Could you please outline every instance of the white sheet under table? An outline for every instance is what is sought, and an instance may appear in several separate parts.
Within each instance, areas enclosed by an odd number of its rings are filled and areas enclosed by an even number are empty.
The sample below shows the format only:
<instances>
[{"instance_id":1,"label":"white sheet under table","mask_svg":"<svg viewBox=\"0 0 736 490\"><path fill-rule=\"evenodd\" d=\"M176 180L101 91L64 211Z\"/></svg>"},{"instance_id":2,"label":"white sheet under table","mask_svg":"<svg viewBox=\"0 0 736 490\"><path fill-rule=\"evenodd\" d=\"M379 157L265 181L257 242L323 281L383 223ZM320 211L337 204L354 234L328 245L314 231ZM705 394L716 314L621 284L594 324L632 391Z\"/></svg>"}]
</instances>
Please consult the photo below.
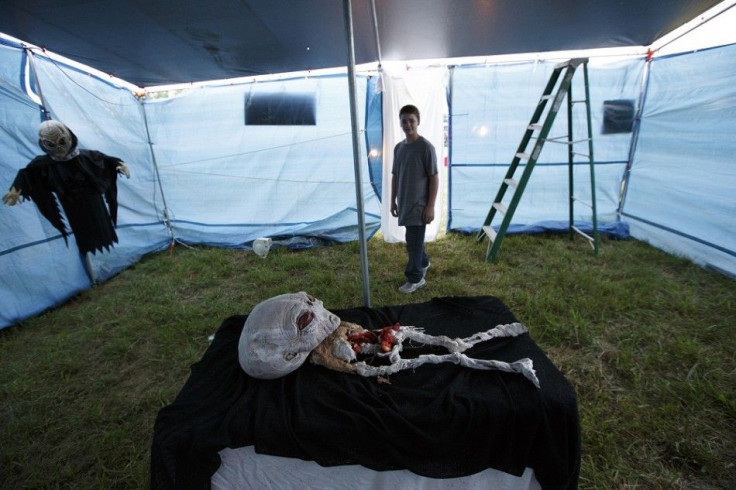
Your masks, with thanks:
<instances>
[{"instance_id":1,"label":"white sheet under table","mask_svg":"<svg viewBox=\"0 0 736 490\"><path fill-rule=\"evenodd\" d=\"M488 469L472 475L457 478L439 479L420 476L406 470L382 471L375 471L359 465L324 467L312 461L256 453L253 446L234 449L228 447L219 452L222 462L218 470L211 478L212 490L314 489L327 490L396 489L409 490L483 489L506 490L542 490L531 469L527 468L520 477L493 469Z\"/></svg>"}]
</instances>

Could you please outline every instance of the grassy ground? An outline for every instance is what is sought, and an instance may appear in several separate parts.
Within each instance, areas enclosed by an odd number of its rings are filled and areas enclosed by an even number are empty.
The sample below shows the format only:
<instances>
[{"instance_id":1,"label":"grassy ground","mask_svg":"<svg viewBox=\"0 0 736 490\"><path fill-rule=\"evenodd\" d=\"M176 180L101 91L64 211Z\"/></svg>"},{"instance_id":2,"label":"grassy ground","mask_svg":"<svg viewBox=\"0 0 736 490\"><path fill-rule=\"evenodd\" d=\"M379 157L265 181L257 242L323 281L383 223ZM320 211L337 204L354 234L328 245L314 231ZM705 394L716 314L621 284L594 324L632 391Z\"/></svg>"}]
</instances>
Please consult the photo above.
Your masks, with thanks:
<instances>
[{"instance_id":1,"label":"grassy ground","mask_svg":"<svg viewBox=\"0 0 736 490\"><path fill-rule=\"evenodd\" d=\"M732 280L634 241L603 241L599 256L595 258L583 240L551 235L506 237L498 265L484 263L485 246L468 237L449 235L427 245L432 261L427 287L408 297L398 293L405 257L403 246L374 238L368 245L372 306L426 301L435 296L494 294L505 302L576 389L582 426L582 465L580 488L668 488L697 489L736 488L736 283ZM275 294L304 290L323 300L328 308L337 309L363 305L358 243L299 251L273 249L265 260L248 251L181 247L151 256L101 286L84 293L59 308L0 332L0 488L40 488L139 489L148 487L149 453L154 420L159 409L171 402L187 378L191 364L197 361L208 346L208 337L228 315L248 312L256 303Z\"/></svg>"}]
</instances>

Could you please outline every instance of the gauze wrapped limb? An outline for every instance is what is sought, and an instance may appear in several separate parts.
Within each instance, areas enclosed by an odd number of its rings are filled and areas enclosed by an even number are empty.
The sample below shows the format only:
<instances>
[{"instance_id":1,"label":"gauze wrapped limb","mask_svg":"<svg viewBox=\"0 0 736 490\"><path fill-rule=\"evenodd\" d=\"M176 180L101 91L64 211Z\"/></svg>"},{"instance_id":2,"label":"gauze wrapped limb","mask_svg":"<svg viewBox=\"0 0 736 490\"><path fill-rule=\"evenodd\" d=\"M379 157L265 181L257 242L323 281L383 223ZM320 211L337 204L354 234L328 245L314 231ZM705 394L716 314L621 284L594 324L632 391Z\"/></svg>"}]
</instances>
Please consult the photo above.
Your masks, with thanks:
<instances>
[{"instance_id":1,"label":"gauze wrapped limb","mask_svg":"<svg viewBox=\"0 0 736 490\"><path fill-rule=\"evenodd\" d=\"M396 373L403 370L417 368L425 364L451 363L474 369L485 370L497 370L522 374L538 388L541 387L534 371L531 359L526 358L510 363L500 361L471 358L460 352L442 355L430 354L421 355L416 358L408 359L400 358L388 365L380 366L371 366L362 361L354 364L355 372L362 376L384 376Z\"/></svg>"},{"instance_id":2,"label":"gauze wrapped limb","mask_svg":"<svg viewBox=\"0 0 736 490\"><path fill-rule=\"evenodd\" d=\"M426 364L452 363L469 368L483 370L498 370L506 372L522 374L538 388L540 386L531 359L526 358L510 363L501 361L470 358L462 352L479 343L501 337L515 337L528 331L522 323L515 323L499 325L487 331L477 333L470 337L462 339L428 335L420 328L409 326L393 327L395 343L389 352L382 352L379 343L363 343L358 350L362 354L370 354L388 358L390 365L373 366L358 360L355 347L351 345L350 338L361 331L362 327L342 321L340 327L315 349L310 359L313 363L344 372L349 372L368 377L390 375L406 369L414 369ZM451 353L442 355L426 354L414 358L404 359L400 356L405 339L426 345L439 346L446 349Z\"/></svg>"}]
</instances>

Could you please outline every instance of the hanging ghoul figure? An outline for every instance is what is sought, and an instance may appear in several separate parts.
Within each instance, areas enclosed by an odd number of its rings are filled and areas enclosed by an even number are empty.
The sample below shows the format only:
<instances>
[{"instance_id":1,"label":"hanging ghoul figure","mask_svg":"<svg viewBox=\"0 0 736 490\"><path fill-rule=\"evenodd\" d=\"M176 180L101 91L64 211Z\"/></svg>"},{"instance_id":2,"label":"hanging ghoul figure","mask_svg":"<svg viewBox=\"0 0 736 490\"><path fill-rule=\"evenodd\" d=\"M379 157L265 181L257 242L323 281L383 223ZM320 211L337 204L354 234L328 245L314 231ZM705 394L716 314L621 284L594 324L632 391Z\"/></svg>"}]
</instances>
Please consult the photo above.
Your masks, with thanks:
<instances>
[{"instance_id":1,"label":"hanging ghoul figure","mask_svg":"<svg viewBox=\"0 0 736 490\"><path fill-rule=\"evenodd\" d=\"M115 230L117 219L117 174L131 178L128 168L120 159L92 150L81 150L77 148L78 141L76 136L68 127L57 121L44 121L39 125L39 145L45 154L35 158L23 169L19 170L9 190L3 197L3 203L12 206L23 200L32 199L40 213L60 232L68 245L68 232L58 205L60 203L81 255L110 248L118 239Z\"/></svg>"},{"instance_id":2,"label":"hanging ghoul figure","mask_svg":"<svg viewBox=\"0 0 736 490\"><path fill-rule=\"evenodd\" d=\"M368 330L356 324L344 321L324 308L322 302L304 292L277 296L258 303L246 320L239 341L239 362L244 371L254 378L273 379L287 375L298 368L309 358L312 363L337 371L369 377L378 376L383 377L405 369L412 369L428 363L433 364L449 362L473 369L502 371L522 374L538 388L539 384L530 359L526 358L510 363L500 361L471 358L461 353L478 343L500 337L515 337L528 331L521 323L504 324L464 339L426 335L421 328L396 324L377 330ZM401 359L404 339L426 345L445 347L450 353L444 355L426 354L410 359ZM359 358L364 355L384 357L391 363L374 366Z\"/></svg>"}]
</instances>

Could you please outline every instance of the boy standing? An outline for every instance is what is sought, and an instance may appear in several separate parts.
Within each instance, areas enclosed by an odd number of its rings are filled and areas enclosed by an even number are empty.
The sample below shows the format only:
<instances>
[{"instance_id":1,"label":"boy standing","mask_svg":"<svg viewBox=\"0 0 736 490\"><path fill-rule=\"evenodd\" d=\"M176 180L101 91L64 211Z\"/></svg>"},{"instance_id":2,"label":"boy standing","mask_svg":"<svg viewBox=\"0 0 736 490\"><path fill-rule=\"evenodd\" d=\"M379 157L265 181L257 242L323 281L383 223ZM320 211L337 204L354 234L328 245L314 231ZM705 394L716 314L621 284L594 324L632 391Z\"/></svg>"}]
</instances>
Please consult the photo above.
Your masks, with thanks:
<instances>
[{"instance_id":1,"label":"boy standing","mask_svg":"<svg viewBox=\"0 0 736 490\"><path fill-rule=\"evenodd\" d=\"M400 124L406 138L395 146L392 173L391 200L391 214L398 218L398 226L405 226L406 249L408 256L408 262L405 271L407 282L398 288L401 293L411 293L426 285L425 277L430 263L424 244L426 225L434 221L434 209L439 183L435 147L418 133L418 127L420 123L420 114L418 108L412 105L405 105L399 112Z\"/></svg>"}]
</instances>

